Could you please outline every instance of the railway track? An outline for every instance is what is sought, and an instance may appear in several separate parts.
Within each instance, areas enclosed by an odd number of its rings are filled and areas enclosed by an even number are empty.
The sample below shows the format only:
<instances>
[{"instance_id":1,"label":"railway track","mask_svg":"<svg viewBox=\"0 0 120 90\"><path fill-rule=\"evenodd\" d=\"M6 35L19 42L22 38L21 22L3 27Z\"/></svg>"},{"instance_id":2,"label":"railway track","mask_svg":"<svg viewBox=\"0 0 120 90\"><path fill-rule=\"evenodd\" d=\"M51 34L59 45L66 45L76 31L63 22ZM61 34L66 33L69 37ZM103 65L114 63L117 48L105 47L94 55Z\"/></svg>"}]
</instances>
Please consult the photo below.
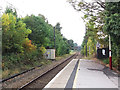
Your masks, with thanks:
<instances>
[{"instance_id":1,"label":"railway track","mask_svg":"<svg viewBox=\"0 0 120 90\"><path fill-rule=\"evenodd\" d=\"M39 65L39 66L31 68L31 69L23 71L23 72L13 75L0 81L0 83L2 83L14 78L21 75L33 70L35 70L35 68L40 67L43 65Z\"/></svg>"},{"instance_id":2,"label":"railway track","mask_svg":"<svg viewBox=\"0 0 120 90\"><path fill-rule=\"evenodd\" d=\"M46 86L48 82L49 83L52 78L60 71L67 65L70 61L78 56L78 53L75 54L65 60L61 63L57 65L51 69L50 69L39 76L29 82L25 84L19 88L18 89L18 90L22 90L32 88L36 89L38 89L36 88L41 89L45 87L45 84Z\"/></svg>"}]
</instances>

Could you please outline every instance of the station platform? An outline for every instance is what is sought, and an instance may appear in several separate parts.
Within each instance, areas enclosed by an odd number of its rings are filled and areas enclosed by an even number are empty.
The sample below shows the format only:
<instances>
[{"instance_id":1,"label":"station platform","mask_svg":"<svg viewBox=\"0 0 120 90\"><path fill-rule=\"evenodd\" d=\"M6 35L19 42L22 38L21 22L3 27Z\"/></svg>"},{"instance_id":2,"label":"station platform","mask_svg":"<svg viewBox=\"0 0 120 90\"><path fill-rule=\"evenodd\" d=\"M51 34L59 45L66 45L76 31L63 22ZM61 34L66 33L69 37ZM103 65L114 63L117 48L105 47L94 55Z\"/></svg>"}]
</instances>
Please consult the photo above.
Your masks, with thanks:
<instances>
[{"instance_id":1,"label":"station platform","mask_svg":"<svg viewBox=\"0 0 120 90\"><path fill-rule=\"evenodd\" d=\"M70 63L57 74L44 88L72 88L75 75L76 71L75 73L76 69L77 71L78 59L73 59Z\"/></svg>"},{"instance_id":2,"label":"station platform","mask_svg":"<svg viewBox=\"0 0 120 90\"><path fill-rule=\"evenodd\" d=\"M81 90L80 88L86 88L82 90L93 90L93 89L96 90L95 88L104 88L101 90L107 90L105 89L112 90L118 90L118 77L117 73L116 73L112 71L108 70L108 67L106 70L106 67L98 63L97 63L93 60L87 60L83 59L77 60L79 59L73 59L70 63L57 74L44 88L43 90L47 90L49 87L49 89L52 88L77 88ZM88 88L92 88L92 89L87 89ZM98 90L100 90L102 89L97 89Z\"/></svg>"},{"instance_id":3,"label":"station platform","mask_svg":"<svg viewBox=\"0 0 120 90\"><path fill-rule=\"evenodd\" d=\"M78 66L75 79L74 78L74 83L73 88L112 88L112 90L114 90L114 88L118 88L118 77L117 73L111 71L106 67L102 65L97 63L93 60L83 60L81 59ZM108 74L106 73L107 71L108 73Z\"/></svg>"}]
</instances>

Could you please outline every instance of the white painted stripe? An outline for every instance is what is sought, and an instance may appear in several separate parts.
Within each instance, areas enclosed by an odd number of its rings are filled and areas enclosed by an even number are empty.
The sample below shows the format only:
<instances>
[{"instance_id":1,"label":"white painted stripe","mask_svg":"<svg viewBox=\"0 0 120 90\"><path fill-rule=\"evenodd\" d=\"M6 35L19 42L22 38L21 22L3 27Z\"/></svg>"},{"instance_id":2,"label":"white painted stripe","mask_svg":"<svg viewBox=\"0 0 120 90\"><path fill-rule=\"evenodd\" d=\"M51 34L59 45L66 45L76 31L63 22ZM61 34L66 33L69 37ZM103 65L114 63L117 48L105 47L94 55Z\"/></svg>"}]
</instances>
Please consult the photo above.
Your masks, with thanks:
<instances>
[{"instance_id":1,"label":"white painted stripe","mask_svg":"<svg viewBox=\"0 0 120 90\"><path fill-rule=\"evenodd\" d=\"M78 71L80 67L80 59L79 61L76 73L73 85L73 88L76 88L76 82L78 75Z\"/></svg>"},{"instance_id":2,"label":"white painted stripe","mask_svg":"<svg viewBox=\"0 0 120 90\"><path fill-rule=\"evenodd\" d=\"M74 59L66 65L54 78L43 88L51 88L50 87L53 82L55 82L56 78L58 78L65 69L76 59ZM43 90L44 90L45 89L43 89Z\"/></svg>"},{"instance_id":3,"label":"white painted stripe","mask_svg":"<svg viewBox=\"0 0 120 90\"><path fill-rule=\"evenodd\" d=\"M111 51L109 51L109 57L113 56L111 55Z\"/></svg>"}]
</instances>

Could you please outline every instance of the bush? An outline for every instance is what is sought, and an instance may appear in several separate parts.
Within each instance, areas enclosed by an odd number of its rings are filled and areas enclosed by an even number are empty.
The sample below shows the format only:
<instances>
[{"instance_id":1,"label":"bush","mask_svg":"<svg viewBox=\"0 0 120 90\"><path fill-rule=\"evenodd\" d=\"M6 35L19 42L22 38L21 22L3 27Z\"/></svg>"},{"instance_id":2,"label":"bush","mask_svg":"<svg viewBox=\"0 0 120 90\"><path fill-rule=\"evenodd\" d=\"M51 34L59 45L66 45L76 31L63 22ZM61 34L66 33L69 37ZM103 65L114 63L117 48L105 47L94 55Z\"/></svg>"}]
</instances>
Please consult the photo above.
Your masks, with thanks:
<instances>
[{"instance_id":1,"label":"bush","mask_svg":"<svg viewBox=\"0 0 120 90\"><path fill-rule=\"evenodd\" d=\"M118 65L118 60L114 55L112 58L114 68L115 67L119 66Z\"/></svg>"},{"instance_id":2,"label":"bush","mask_svg":"<svg viewBox=\"0 0 120 90\"><path fill-rule=\"evenodd\" d=\"M43 57L42 56L38 50L31 52L27 53L29 52L25 53L27 52L17 54L16 52L16 54L14 53L8 54L2 57L3 61L2 59L3 64L2 67L3 70L8 69L14 69L16 67L21 67L21 65L33 65L33 63L39 60L41 60L39 59Z\"/></svg>"},{"instance_id":3,"label":"bush","mask_svg":"<svg viewBox=\"0 0 120 90\"><path fill-rule=\"evenodd\" d=\"M30 41L27 37L23 42L23 46L26 52L32 52L36 50L36 46L31 44L31 39Z\"/></svg>"},{"instance_id":4,"label":"bush","mask_svg":"<svg viewBox=\"0 0 120 90\"><path fill-rule=\"evenodd\" d=\"M42 55L45 54L46 50L44 46L43 45L40 47L40 51Z\"/></svg>"},{"instance_id":5,"label":"bush","mask_svg":"<svg viewBox=\"0 0 120 90\"><path fill-rule=\"evenodd\" d=\"M103 59L103 62L107 64L109 64L109 58L105 58L107 59Z\"/></svg>"}]
</instances>

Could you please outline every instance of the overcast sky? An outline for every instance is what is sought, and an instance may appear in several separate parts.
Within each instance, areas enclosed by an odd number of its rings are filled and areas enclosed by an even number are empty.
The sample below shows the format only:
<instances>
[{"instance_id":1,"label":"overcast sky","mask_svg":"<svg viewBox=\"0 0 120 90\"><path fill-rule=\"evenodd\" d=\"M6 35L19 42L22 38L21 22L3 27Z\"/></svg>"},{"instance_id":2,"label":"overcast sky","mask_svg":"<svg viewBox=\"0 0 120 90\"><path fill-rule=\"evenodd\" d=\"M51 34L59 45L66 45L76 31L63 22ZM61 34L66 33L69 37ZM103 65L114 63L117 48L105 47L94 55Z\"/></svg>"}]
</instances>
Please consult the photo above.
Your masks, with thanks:
<instances>
[{"instance_id":1,"label":"overcast sky","mask_svg":"<svg viewBox=\"0 0 120 90\"><path fill-rule=\"evenodd\" d=\"M67 0L0 0L3 9L8 5L12 4L17 10L19 14L23 17L27 15L27 14L29 15L33 14L36 15L41 14L43 15L48 19L49 23L53 25L53 26L56 25L57 22L60 22L62 28L61 32L63 35L64 36L68 39L73 39L75 43L78 43L76 44L81 45L82 41L83 41L83 37L85 33L85 25L81 17L83 16L83 14L74 10L72 6L67 2L65 1Z\"/></svg>"}]
</instances>

